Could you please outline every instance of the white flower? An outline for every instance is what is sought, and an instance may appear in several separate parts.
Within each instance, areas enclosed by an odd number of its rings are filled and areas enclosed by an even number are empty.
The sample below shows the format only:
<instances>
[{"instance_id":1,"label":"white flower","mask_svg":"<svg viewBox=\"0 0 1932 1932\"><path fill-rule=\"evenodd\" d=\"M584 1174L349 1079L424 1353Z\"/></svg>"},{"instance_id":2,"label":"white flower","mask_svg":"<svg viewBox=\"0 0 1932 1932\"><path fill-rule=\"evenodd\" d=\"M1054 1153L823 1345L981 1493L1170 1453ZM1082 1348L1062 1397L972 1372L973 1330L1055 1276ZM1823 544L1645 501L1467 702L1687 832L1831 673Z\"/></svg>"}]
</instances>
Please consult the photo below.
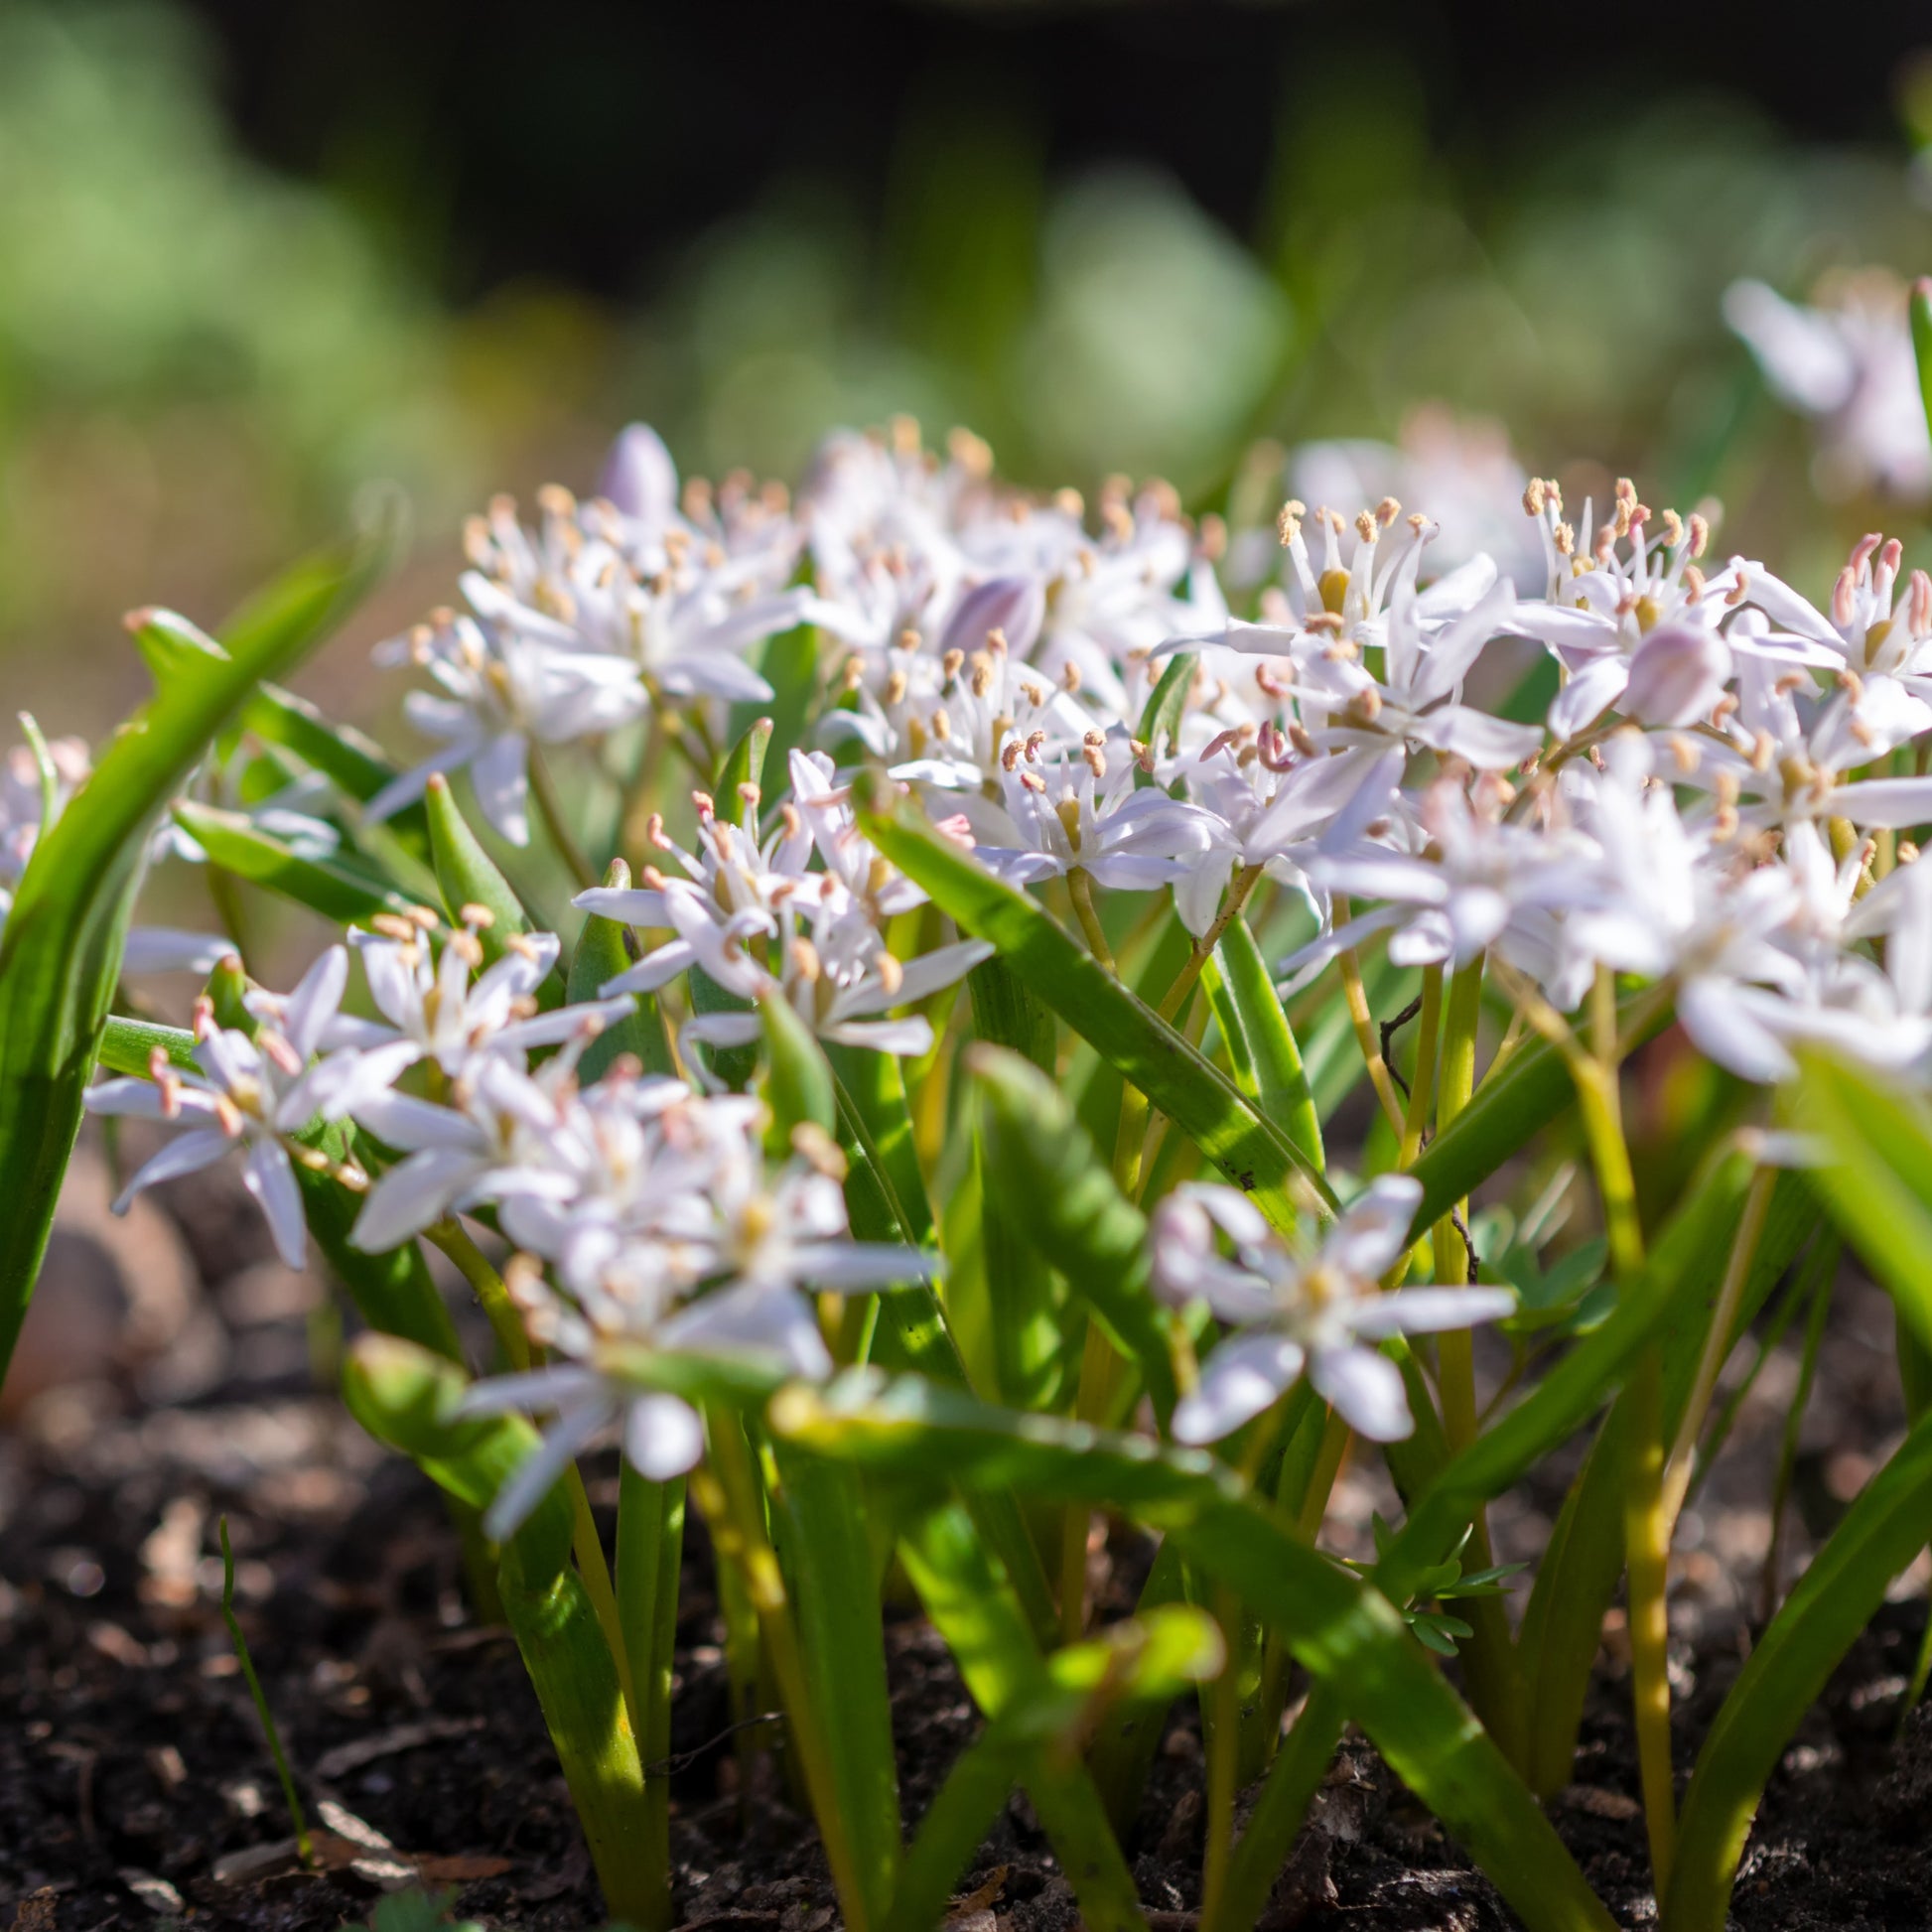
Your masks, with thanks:
<instances>
[{"instance_id":1,"label":"white flower","mask_svg":"<svg viewBox=\"0 0 1932 1932\"><path fill-rule=\"evenodd\" d=\"M210 1166L236 1147L243 1149L243 1180L267 1218L280 1257L298 1269L306 1260L306 1224L286 1141L316 1113L310 1056L331 1041L347 973L346 953L339 946L325 952L288 998L257 1003L275 1019L255 1042L241 1032L216 1028L205 1008L198 1016L197 1074L176 1070L157 1052L152 1079L112 1078L88 1089L83 1101L90 1112L185 1124L203 1122L169 1143L135 1173L113 1205L122 1214L136 1194L159 1182Z\"/></svg>"},{"instance_id":2,"label":"white flower","mask_svg":"<svg viewBox=\"0 0 1932 1932\"><path fill-rule=\"evenodd\" d=\"M1900 497L1921 498L1932 488L1932 461L1906 311L1905 292L1892 277L1880 271L1847 279L1816 306L1794 305L1758 280L1739 280L1725 290L1724 317L1753 351L1771 388L1787 405L1817 422L1820 443L1816 478L1827 494L1841 496L1874 485Z\"/></svg>"},{"instance_id":3,"label":"white flower","mask_svg":"<svg viewBox=\"0 0 1932 1932\"><path fill-rule=\"evenodd\" d=\"M1463 1327L1510 1313L1515 1300L1506 1290L1429 1288L1383 1293L1378 1284L1404 1251L1423 1187L1411 1175L1382 1175L1333 1223L1317 1251L1298 1258L1241 1191L1216 1184L1185 1183L1156 1208L1152 1232L1156 1284L1170 1300L1182 1305L1201 1302L1235 1330L1208 1355L1197 1390L1183 1398L1173 1413L1173 1435L1186 1444L1218 1441L1272 1405L1306 1372L1313 1388L1355 1431L1375 1441L1392 1441L1409 1435L1414 1425L1399 1370L1370 1344L1391 1336ZM1232 1258L1221 1252L1222 1236L1233 1246Z\"/></svg>"},{"instance_id":4,"label":"white flower","mask_svg":"<svg viewBox=\"0 0 1932 1932\"><path fill-rule=\"evenodd\" d=\"M483 625L471 617L452 616L439 627L421 626L401 643L410 658L428 671L445 695L411 692L404 701L405 714L419 732L446 741L442 752L394 779L369 800L364 815L380 822L422 795L432 775L468 766L485 817L507 841L518 846L528 844L527 769L531 745L567 743L621 726L642 710L647 696L634 661L584 648L567 626L520 612L515 624ZM475 602L501 615L506 600L484 580L471 572L464 581ZM394 661L399 652L391 645L377 660Z\"/></svg>"}]
</instances>

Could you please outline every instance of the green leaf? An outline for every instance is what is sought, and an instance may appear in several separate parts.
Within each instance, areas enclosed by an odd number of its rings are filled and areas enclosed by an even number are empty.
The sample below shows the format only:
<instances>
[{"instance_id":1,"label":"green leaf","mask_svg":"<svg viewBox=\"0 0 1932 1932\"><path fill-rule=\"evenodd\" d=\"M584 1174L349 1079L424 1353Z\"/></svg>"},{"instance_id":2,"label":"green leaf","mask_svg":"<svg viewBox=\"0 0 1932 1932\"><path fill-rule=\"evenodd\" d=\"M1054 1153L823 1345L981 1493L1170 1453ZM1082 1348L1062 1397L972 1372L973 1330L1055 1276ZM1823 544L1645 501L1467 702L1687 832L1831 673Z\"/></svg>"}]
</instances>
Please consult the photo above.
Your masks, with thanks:
<instances>
[{"instance_id":1,"label":"green leaf","mask_svg":"<svg viewBox=\"0 0 1932 1932\"><path fill-rule=\"evenodd\" d=\"M894 1900L888 1932L926 1932L943 1922L951 1890L978 1851L1014 1783L1034 1780L1044 1757L1073 1761L1096 1724L1132 1714L1152 1728L1165 1707L1188 1685L1212 1676L1222 1663L1223 1647L1212 1619L1189 1607L1171 1604L1111 1627L1098 1638L1060 1649L1044 1660L1028 1690L1014 1697L958 1759L922 1820Z\"/></svg>"},{"instance_id":2,"label":"green leaf","mask_svg":"<svg viewBox=\"0 0 1932 1932\"><path fill-rule=\"evenodd\" d=\"M900 1844L898 1794L881 1611L866 1506L857 1470L776 1444L777 1484L771 1523L795 1614L808 1706L807 1720L818 1729L871 1925L885 1919L897 1881Z\"/></svg>"},{"instance_id":3,"label":"green leaf","mask_svg":"<svg viewBox=\"0 0 1932 1932\"><path fill-rule=\"evenodd\" d=\"M1919 1095L1865 1070L1814 1051L1800 1054L1801 1076L1784 1109L1792 1125L1822 1140L1833 1157L1813 1170L1813 1178L1845 1236L1895 1303L1900 1319L1921 1348L1932 1348L1932 1110Z\"/></svg>"},{"instance_id":4,"label":"green leaf","mask_svg":"<svg viewBox=\"0 0 1932 1932\"><path fill-rule=\"evenodd\" d=\"M1175 1358L1185 1346L1173 1313L1154 1299L1145 1217L1125 1199L1057 1085L1017 1053L981 1043L968 1049L964 1062L982 1098L982 1149L989 1205L1014 1235L1058 1270L1100 1322L1117 1350L1140 1368L1164 1430L1177 1398Z\"/></svg>"},{"instance_id":5,"label":"green leaf","mask_svg":"<svg viewBox=\"0 0 1932 1932\"><path fill-rule=\"evenodd\" d=\"M403 892L350 868L339 859L303 857L248 817L184 799L175 803L173 817L204 849L213 865L311 909L336 924L365 923L379 912L406 916L415 902Z\"/></svg>"},{"instance_id":6,"label":"green leaf","mask_svg":"<svg viewBox=\"0 0 1932 1932\"><path fill-rule=\"evenodd\" d=\"M1243 917L1238 915L1228 924L1203 974L1218 1021L1233 1052L1239 1042L1238 1070L1245 1063L1249 1076L1243 1083L1261 1110L1315 1167L1326 1169L1320 1125L1299 1047L1259 948Z\"/></svg>"},{"instance_id":7,"label":"green leaf","mask_svg":"<svg viewBox=\"0 0 1932 1932\"><path fill-rule=\"evenodd\" d=\"M824 1047L837 1079L842 1104L862 1126L871 1161L889 1183L896 1215L908 1244L925 1249L935 1242L934 1219L916 1147L899 1058L893 1054L829 1043Z\"/></svg>"},{"instance_id":8,"label":"green leaf","mask_svg":"<svg viewBox=\"0 0 1932 1932\"><path fill-rule=\"evenodd\" d=\"M193 669L207 660L228 661L228 651L182 615L163 608L153 607L130 612L122 621L154 678L158 689L166 687L185 667Z\"/></svg>"},{"instance_id":9,"label":"green leaf","mask_svg":"<svg viewBox=\"0 0 1932 1932\"><path fill-rule=\"evenodd\" d=\"M108 1072L128 1076L149 1076L154 1053L158 1047L170 1065L186 1069L196 1068L194 1035L186 1030L115 1016L105 1021L95 1054L99 1065Z\"/></svg>"},{"instance_id":10,"label":"green leaf","mask_svg":"<svg viewBox=\"0 0 1932 1932\"><path fill-rule=\"evenodd\" d=\"M350 1412L375 1440L410 1457L443 1489L471 1507L484 1509L537 1444L537 1430L520 1415L461 1419L456 1411L470 1383L466 1371L443 1356L397 1336L369 1332L352 1343L344 1366L344 1395ZM526 1585L539 1586L560 1573L569 1562L573 1525L571 1506L561 1486L553 1486L514 1535Z\"/></svg>"},{"instance_id":11,"label":"green leaf","mask_svg":"<svg viewBox=\"0 0 1932 1932\"><path fill-rule=\"evenodd\" d=\"M768 716L756 720L737 742L718 770L716 806L723 818L738 822L756 835L766 754L773 732L773 721Z\"/></svg>"},{"instance_id":12,"label":"green leaf","mask_svg":"<svg viewBox=\"0 0 1932 1932\"><path fill-rule=\"evenodd\" d=\"M876 770L859 774L854 787L862 829L888 858L923 888L965 930L994 944L1028 986L1193 1139L1225 1176L1254 1196L1257 1206L1284 1231L1295 1226L1297 1182L1332 1209L1335 1201L1325 1179L1240 1090L1181 1035L1102 968L1032 899L997 879L932 828L917 805Z\"/></svg>"},{"instance_id":13,"label":"green leaf","mask_svg":"<svg viewBox=\"0 0 1932 1932\"><path fill-rule=\"evenodd\" d=\"M241 723L259 739L291 753L327 777L357 804L365 804L400 773L374 743L349 726L332 722L308 700L265 681L242 709ZM415 860L428 864L430 846L425 804L418 800L394 813L383 823Z\"/></svg>"},{"instance_id":14,"label":"green leaf","mask_svg":"<svg viewBox=\"0 0 1932 1932\"><path fill-rule=\"evenodd\" d=\"M635 994L636 1011L609 1026L584 1051L578 1063L579 1078L587 1085L601 1077L615 1059L625 1053L633 1054L647 1073L669 1075L676 1072L663 1020L654 993ZM587 1004L599 998L599 989L635 964L628 927L594 913L587 915L571 955L565 998L569 1004ZM605 877L605 887L620 890L629 887L630 873L622 859L614 859Z\"/></svg>"},{"instance_id":15,"label":"green leaf","mask_svg":"<svg viewBox=\"0 0 1932 1932\"><path fill-rule=\"evenodd\" d=\"M187 663L105 751L92 776L35 848L0 938L0 1169L7 1173L13 1208L0 1227L0 1377L4 1375L39 1267L118 973L125 936L152 827L207 747L260 677L283 668L335 624L374 578L389 549L386 529L302 564L237 616L222 633L228 658Z\"/></svg>"},{"instance_id":16,"label":"green leaf","mask_svg":"<svg viewBox=\"0 0 1932 1932\"><path fill-rule=\"evenodd\" d=\"M793 1384L774 1400L768 1413L773 1430L823 1452L916 1480L1016 1488L1043 1501L1105 1505L1167 1531L1192 1559L1280 1631L1298 1662L1361 1724L1397 1774L1463 1844L1532 1932L1586 1927L1604 1932L1613 1924L1529 1791L1474 1717L1419 1649L1394 1604L1283 1529L1231 1470L1203 1452L1161 1449L1146 1440L1038 1416L1003 1414L956 1394L904 1379L882 1387L877 1378L853 1373L820 1391ZM970 1687L981 1661L970 1649L958 1659ZM1012 1644L995 1644L1002 1669Z\"/></svg>"},{"instance_id":17,"label":"green leaf","mask_svg":"<svg viewBox=\"0 0 1932 1932\"><path fill-rule=\"evenodd\" d=\"M917 1512L901 1542L901 1557L928 1615L946 1641L968 1689L992 1725L1020 1711L1036 1695L1043 1672L1038 1644L1007 1578L985 1550L966 1508L943 1502ZM1095 1932L1147 1932L1137 1893L1090 1773L1077 1756L1061 1763L1043 1752L1035 1757L1029 1791L1075 1894L1083 1922ZM919 1869L922 1890L931 1885L930 1863ZM911 1927L916 1921L896 1916L894 1924Z\"/></svg>"},{"instance_id":18,"label":"green leaf","mask_svg":"<svg viewBox=\"0 0 1932 1932\"><path fill-rule=\"evenodd\" d=\"M1922 406L1927 416L1928 426L1932 428L1932 278L1921 278L1914 283L1909 302L1910 330Z\"/></svg>"},{"instance_id":19,"label":"green leaf","mask_svg":"<svg viewBox=\"0 0 1932 1932\"><path fill-rule=\"evenodd\" d=\"M1164 744L1171 752L1177 742L1178 732L1197 665L1196 653L1179 651L1169 660L1147 702L1140 721L1138 735L1141 741L1158 755ZM1156 784L1154 776L1137 766L1134 781L1138 789Z\"/></svg>"},{"instance_id":20,"label":"green leaf","mask_svg":"<svg viewBox=\"0 0 1932 1932\"><path fill-rule=\"evenodd\" d=\"M1723 1932L1736 1869L1764 1785L1801 1721L1820 1696L1832 1672L1882 1602L1887 1586L1923 1548L1932 1504L1932 1418L1920 1423L1855 1502L1751 1652L1705 1740L1682 1808L1676 1861L1661 1917L1676 1932Z\"/></svg>"},{"instance_id":21,"label":"green leaf","mask_svg":"<svg viewBox=\"0 0 1932 1932\"><path fill-rule=\"evenodd\" d=\"M831 1138L837 1128L837 1099L833 1072L813 1034L782 993L775 992L759 1002L768 1059L764 1097L772 1117L766 1147L778 1159L789 1153L795 1129L810 1125Z\"/></svg>"},{"instance_id":22,"label":"green leaf","mask_svg":"<svg viewBox=\"0 0 1932 1932\"><path fill-rule=\"evenodd\" d=\"M492 964L503 956L511 940L534 929L527 909L465 819L445 774L433 773L425 791L433 869L450 922L462 924L465 906L481 906L489 916L477 930L486 964ZM553 1007L561 1000L561 985L544 1005Z\"/></svg>"},{"instance_id":23,"label":"green leaf","mask_svg":"<svg viewBox=\"0 0 1932 1932\"><path fill-rule=\"evenodd\" d=\"M985 1330L991 1335L1001 1397L1017 1407L1039 1410L1056 1406L1077 1356L1078 1334L1069 1334L1064 1315L1066 1297L1038 1246L1024 1239L1001 1201L1002 1185L987 1173L986 1121L974 1118L974 1149L980 1168ZM1051 1069L1055 1059L1056 1031L1051 1015L1032 995L1008 962L996 956L978 964L967 977L979 1041L1009 1050L1037 1066ZM965 1284L955 1277L950 1289L958 1297Z\"/></svg>"}]
</instances>

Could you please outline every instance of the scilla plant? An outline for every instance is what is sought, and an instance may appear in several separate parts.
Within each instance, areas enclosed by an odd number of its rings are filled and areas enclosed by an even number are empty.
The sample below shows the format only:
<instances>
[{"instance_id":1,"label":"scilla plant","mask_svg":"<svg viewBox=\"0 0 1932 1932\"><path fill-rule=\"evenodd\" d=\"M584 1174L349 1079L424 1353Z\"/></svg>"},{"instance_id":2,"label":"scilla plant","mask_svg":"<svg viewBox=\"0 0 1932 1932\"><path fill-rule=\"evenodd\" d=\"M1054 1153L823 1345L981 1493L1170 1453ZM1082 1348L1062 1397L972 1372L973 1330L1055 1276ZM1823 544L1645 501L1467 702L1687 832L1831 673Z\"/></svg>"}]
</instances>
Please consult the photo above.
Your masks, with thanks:
<instances>
[{"instance_id":1,"label":"scilla plant","mask_svg":"<svg viewBox=\"0 0 1932 1932\"><path fill-rule=\"evenodd\" d=\"M1145 1925L1125 1850L1169 1705L1198 1696L1207 1766L1202 1923L1239 1932L1261 1912L1345 1725L1357 1725L1537 1932L1610 1924L1539 1802L1567 1783L1603 1613L1625 1591L1643 1799L1662 1924L1718 1932L1757 1798L1796 1724L1932 1525L1932 879L1912 836L1932 819L1932 580L1870 536L1819 603L1628 485L1572 517L1552 483L1528 486L1548 582L1521 595L1485 559L1437 573L1427 513L1284 508L1276 580L1241 614L1216 581L1228 531L1156 485L1036 498L1002 483L970 436L931 456L905 425L828 442L801 489L683 483L649 430L625 431L595 496L495 504L468 530L461 600L381 651L433 756L400 762L273 682L367 581L374 541L311 563L213 638L160 611L130 620L158 689L92 767L31 733L4 793L13 895L0 947L0 1127L15 1183L0 1237L0 1352L19 1324L82 1108L164 1130L128 1188L234 1158L290 1261L319 1248L366 1324L345 1372L347 1406L442 1487L526 1661L614 1915L672 1924L666 1798L671 1652L687 1509L709 1529L740 1714L782 1709L785 1773L813 1813L850 1927L933 1928L1009 1792L1022 1786L1097 1932ZM1772 1616L1683 1780L1673 1772L1665 1583L1676 1516L1725 1434L1715 1392L1756 1327L1830 1296L1844 1239L1896 1301L1909 1431ZM951 1650L985 1724L909 1833L897 1797L881 1596L910 1588ZM1529 1577L1493 1562L1485 1508L1579 1435L1589 1448ZM157 853L206 865L229 933L123 944L145 864ZM243 931L258 892L317 910L344 930L285 994L248 976ZM1351 1568L1322 1546L1348 1456L1384 1458L1404 1513ZM1087 1561L1102 1516L1159 1539L1136 1614L1096 1624ZM190 1030L124 1017L123 972L200 953L216 960ZM1622 1071L1673 1029L1676 1107L1632 1147ZM489 1319L489 1360L467 1360L427 1248L452 1260ZM578 1458L614 1436L623 1449L614 1552L602 1544ZM1498 639L1544 648L1544 670L1498 700Z\"/></svg>"}]
</instances>

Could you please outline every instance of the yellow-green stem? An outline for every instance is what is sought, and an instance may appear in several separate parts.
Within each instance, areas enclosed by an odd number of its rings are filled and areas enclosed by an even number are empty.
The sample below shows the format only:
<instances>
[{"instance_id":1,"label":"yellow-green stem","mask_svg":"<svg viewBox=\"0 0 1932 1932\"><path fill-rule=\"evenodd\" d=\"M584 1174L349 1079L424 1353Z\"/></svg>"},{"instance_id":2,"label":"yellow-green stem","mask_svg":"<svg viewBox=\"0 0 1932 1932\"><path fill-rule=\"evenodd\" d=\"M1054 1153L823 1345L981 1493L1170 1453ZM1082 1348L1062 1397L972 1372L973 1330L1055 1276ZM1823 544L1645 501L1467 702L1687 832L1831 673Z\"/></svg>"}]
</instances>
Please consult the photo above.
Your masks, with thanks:
<instances>
[{"instance_id":1,"label":"yellow-green stem","mask_svg":"<svg viewBox=\"0 0 1932 1932\"><path fill-rule=\"evenodd\" d=\"M1358 1046L1373 1087L1392 1128L1400 1136L1404 1128L1403 1110L1382 1056L1361 974L1358 957L1352 947L1343 949L1338 958L1345 1000ZM1332 906L1332 921L1337 928L1347 922L1351 909L1347 896L1335 895Z\"/></svg>"},{"instance_id":2,"label":"yellow-green stem","mask_svg":"<svg viewBox=\"0 0 1932 1932\"><path fill-rule=\"evenodd\" d=\"M1731 1338L1776 1182L1775 1169L1759 1169L1748 1193L1684 1413L1663 1474L1662 1501L1665 1519L1674 1528L1691 1482L1697 1447Z\"/></svg>"},{"instance_id":3,"label":"yellow-green stem","mask_svg":"<svg viewBox=\"0 0 1932 1932\"><path fill-rule=\"evenodd\" d=\"M1655 1886L1660 1896L1668 1884L1675 1844L1675 1794L1671 1759L1667 1586L1672 1525L1665 1505L1661 1352L1654 1342L1640 1351L1625 1394L1629 1421L1624 1511L1634 1711L1641 1784ZM1645 1260L1633 1176L1622 1127L1617 1064L1596 1056L1575 1067L1581 1117L1597 1178L1614 1277L1621 1287L1635 1281ZM1614 1018L1607 1033L1614 1053Z\"/></svg>"},{"instance_id":4,"label":"yellow-green stem","mask_svg":"<svg viewBox=\"0 0 1932 1932\"><path fill-rule=\"evenodd\" d=\"M1073 1644L1084 1635L1086 1620L1087 1549L1092 1514L1084 1504L1068 1504L1062 1514L1059 1602L1062 1641ZM1107 1424L1120 1358L1097 1321L1088 1319L1075 1404L1075 1420L1102 1427Z\"/></svg>"},{"instance_id":5,"label":"yellow-green stem","mask_svg":"<svg viewBox=\"0 0 1932 1932\"><path fill-rule=\"evenodd\" d=\"M591 864L570 826L552 776L540 749L532 742L529 755L529 774L530 790L553 843L581 888L592 889L601 885L601 873Z\"/></svg>"}]
</instances>

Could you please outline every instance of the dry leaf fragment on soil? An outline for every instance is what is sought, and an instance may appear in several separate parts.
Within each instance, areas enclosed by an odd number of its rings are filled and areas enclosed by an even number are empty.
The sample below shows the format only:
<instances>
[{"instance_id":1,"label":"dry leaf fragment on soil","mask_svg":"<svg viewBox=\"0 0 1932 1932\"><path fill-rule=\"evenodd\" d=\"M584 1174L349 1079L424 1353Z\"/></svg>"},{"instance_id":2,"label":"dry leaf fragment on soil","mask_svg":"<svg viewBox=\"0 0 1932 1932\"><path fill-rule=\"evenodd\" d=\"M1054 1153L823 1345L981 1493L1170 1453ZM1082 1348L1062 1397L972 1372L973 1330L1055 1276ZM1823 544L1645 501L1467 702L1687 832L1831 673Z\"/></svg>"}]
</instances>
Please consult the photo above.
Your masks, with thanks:
<instances>
[{"instance_id":1,"label":"dry leaf fragment on soil","mask_svg":"<svg viewBox=\"0 0 1932 1932\"><path fill-rule=\"evenodd\" d=\"M57 1888L50 1885L29 1893L20 1899L11 1932L55 1932L58 1923L56 1910Z\"/></svg>"},{"instance_id":2,"label":"dry leaf fragment on soil","mask_svg":"<svg viewBox=\"0 0 1932 1932\"><path fill-rule=\"evenodd\" d=\"M317 1807L325 1827L310 1834L313 1871L345 1870L384 1889L393 1890L411 1883L465 1883L504 1874L512 1868L511 1860L483 1854L417 1854L398 1851L381 1833L334 1801L325 1799ZM217 1862L210 1872L216 1883L232 1886L255 1884L302 1870L295 1840L291 1838L231 1855Z\"/></svg>"}]
</instances>

